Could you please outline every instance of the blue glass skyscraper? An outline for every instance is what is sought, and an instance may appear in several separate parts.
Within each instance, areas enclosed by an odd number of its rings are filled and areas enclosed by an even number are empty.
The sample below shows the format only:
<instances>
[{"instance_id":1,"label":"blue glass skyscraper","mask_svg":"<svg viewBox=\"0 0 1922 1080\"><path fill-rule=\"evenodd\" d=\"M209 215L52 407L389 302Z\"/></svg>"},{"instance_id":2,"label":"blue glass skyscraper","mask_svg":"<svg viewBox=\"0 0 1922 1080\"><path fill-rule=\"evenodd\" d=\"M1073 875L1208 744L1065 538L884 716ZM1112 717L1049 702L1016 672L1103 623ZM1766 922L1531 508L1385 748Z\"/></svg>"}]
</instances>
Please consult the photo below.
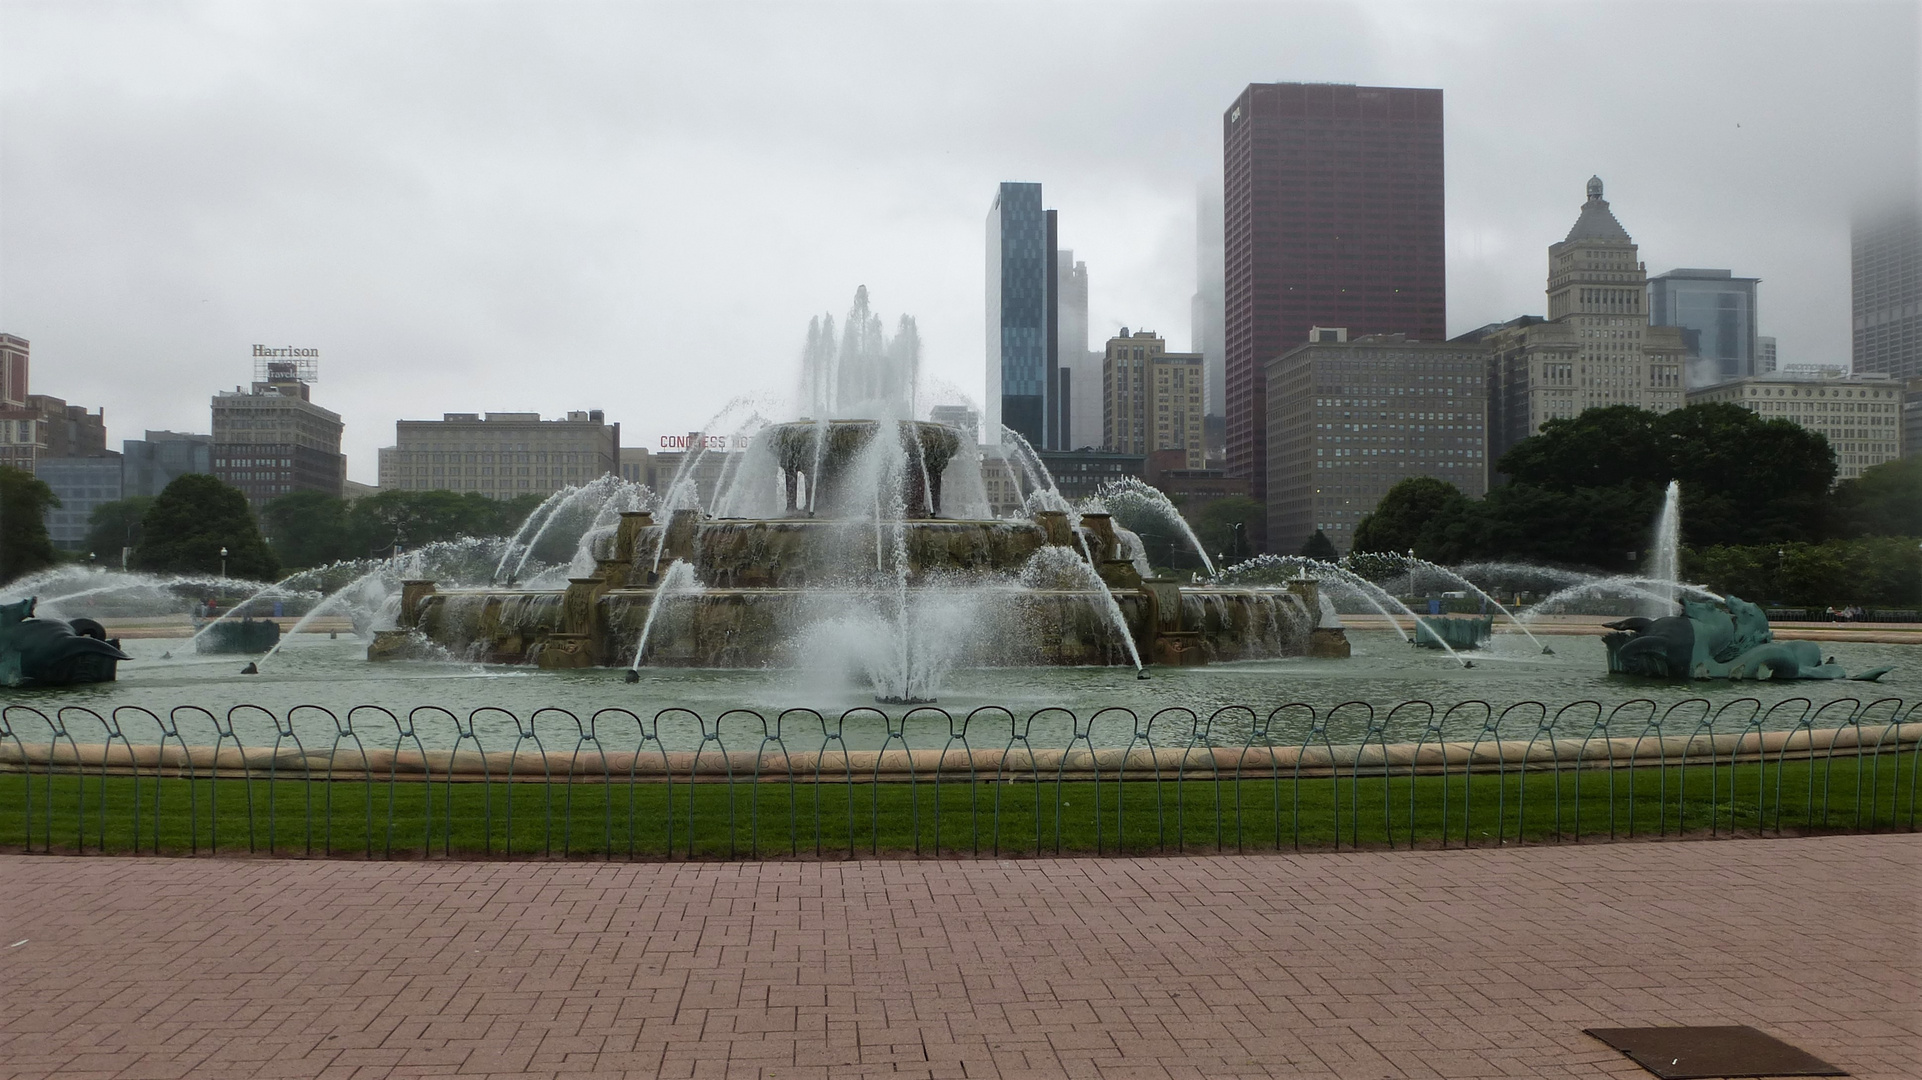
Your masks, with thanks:
<instances>
[{"instance_id":1,"label":"blue glass skyscraper","mask_svg":"<svg viewBox=\"0 0 1922 1080\"><path fill-rule=\"evenodd\" d=\"M986 345L987 351L986 417L982 434L985 442L998 442L1003 425L1021 434L1036 449L1053 446L1050 404L1055 376L1051 364L1052 237L1039 183L1002 182L987 219Z\"/></svg>"},{"instance_id":2,"label":"blue glass skyscraper","mask_svg":"<svg viewBox=\"0 0 1922 1080\"><path fill-rule=\"evenodd\" d=\"M1685 381L1690 390L1758 374L1756 358L1758 349L1757 278L1734 277L1728 269L1681 269L1647 279L1649 325L1681 327L1688 360Z\"/></svg>"}]
</instances>

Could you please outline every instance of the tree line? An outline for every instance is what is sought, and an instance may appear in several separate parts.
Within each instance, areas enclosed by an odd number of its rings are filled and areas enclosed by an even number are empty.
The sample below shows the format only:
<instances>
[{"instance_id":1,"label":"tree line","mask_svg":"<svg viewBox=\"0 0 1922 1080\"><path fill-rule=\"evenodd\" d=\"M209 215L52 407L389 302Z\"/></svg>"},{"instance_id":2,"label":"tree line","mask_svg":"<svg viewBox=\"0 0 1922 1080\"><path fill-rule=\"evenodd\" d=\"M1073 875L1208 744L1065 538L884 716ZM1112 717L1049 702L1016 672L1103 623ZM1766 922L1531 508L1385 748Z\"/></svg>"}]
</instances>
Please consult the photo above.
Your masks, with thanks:
<instances>
[{"instance_id":1,"label":"tree line","mask_svg":"<svg viewBox=\"0 0 1922 1080\"><path fill-rule=\"evenodd\" d=\"M1504 481L1477 500L1434 478L1411 478L1397 483L1356 527L1354 552L1407 552L1443 564L1497 560L1633 573L1649 561L1653 529L1670 480L1679 482L1686 572L1718 591L1794 604L1829 603L1914 604L1922 600L1922 563L1914 538L1922 537L1922 458L1900 459L1867 469L1860 478L1835 484L1836 458L1825 437L1784 419L1764 419L1734 404L1714 402L1658 414L1626 405L1588 410L1575 417L1551 420L1496 461Z\"/></svg>"},{"instance_id":2,"label":"tree line","mask_svg":"<svg viewBox=\"0 0 1922 1080\"><path fill-rule=\"evenodd\" d=\"M205 473L177 477L157 496L128 498L100 505L91 514L83 557L104 566L119 566L124 547L129 569L165 573L220 574L255 580L273 580L288 570L321 566L344 560L387 555L442 540L509 535L545 497L539 494L498 501L476 493L385 491L352 502L320 492L295 492L272 500L256 515L241 491ZM46 531L45 514L60 502L45 482L22 470L0 466L0 582L51 566L61 560Z\"/></svg>"}]
</instances>

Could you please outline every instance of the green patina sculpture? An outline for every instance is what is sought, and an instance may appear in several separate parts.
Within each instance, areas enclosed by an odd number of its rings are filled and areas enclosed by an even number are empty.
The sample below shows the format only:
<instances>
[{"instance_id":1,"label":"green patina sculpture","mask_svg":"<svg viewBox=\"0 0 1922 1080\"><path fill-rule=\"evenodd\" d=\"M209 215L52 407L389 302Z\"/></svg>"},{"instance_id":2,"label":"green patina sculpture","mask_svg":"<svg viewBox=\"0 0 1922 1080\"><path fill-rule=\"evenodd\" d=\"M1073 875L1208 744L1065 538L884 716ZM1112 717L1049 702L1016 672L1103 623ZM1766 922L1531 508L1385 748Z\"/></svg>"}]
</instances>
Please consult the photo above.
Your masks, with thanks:
<instances>
[{"instance_id":1,"label":"green patina sculpture","mask_svg":"<svg viewBox=\"0 0 1922 1080\"><path fill-rule=\"evenodd\" d=\"M1825 660L1817 643L1805 641L1775 641L1766 616L1759 607L1731 595L1720 603L1683 600L1683 614L1656 619L1636 618L1605 624L1616 632L1604 636L1610 672L1671 679L1841 679L1850 677L1832 658ZM1891 669L1885 666L1868 670L1852 678L1873 681Z\"/></svg>"},{"instance_id":2,"label":"green patina sculpture","mask_svg":"<svg viewBox=\"0 0 1922 1080\"><path fill-rule=\"evenodd\" d=\"M87 619L70 622L34 617L37 597L0 606L0 687L62 686L115 680L117 661L132 659L117 647L117 641L109 641L99 624Z\"/></svg>"}]
</instances>

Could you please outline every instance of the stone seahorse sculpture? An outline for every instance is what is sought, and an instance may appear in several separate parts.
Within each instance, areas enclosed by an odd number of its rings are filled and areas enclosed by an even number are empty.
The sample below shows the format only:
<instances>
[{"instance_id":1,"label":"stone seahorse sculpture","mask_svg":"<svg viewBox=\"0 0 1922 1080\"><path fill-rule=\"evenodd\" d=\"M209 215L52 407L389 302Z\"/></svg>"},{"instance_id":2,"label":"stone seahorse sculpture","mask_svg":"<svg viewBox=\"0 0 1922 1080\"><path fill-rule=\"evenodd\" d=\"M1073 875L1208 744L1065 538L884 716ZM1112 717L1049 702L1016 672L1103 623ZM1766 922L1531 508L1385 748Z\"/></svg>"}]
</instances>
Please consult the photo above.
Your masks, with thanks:
<instances>
[{"instance_id":1,"label":"stone seahorse sculpture","mask_svg":"<svg viewBox=\"0 0 1922 1080\"><path fill-rule=\"evenodd\" d=\"M118 648L118 641L108 641L102 628L91 620L66 621L34 617L37 597L0 606L0 687L59 686L114 681L118 661L132 659Z\"/></svg>"},{"instance_id":2,"label":"stone seahorse sculpture","mask_svg":"<svg viewBox=\"0 0 1922 1080\"><path fill-rule=\"evenodd\" d=\"M1765 613L1757 606L1730 595L1721 603L1684 601L1682 615L1653 619L1635 618L1605 625L1616 632L1604 636L1610 672L1676 680L1701 679L1851 679L1842 667L1823 657L1819 645L1809 641L1774 641ZM1892 669L1884 665L1851 677L1857 680L1875 681Z\"/></svg>"}]
</instances>

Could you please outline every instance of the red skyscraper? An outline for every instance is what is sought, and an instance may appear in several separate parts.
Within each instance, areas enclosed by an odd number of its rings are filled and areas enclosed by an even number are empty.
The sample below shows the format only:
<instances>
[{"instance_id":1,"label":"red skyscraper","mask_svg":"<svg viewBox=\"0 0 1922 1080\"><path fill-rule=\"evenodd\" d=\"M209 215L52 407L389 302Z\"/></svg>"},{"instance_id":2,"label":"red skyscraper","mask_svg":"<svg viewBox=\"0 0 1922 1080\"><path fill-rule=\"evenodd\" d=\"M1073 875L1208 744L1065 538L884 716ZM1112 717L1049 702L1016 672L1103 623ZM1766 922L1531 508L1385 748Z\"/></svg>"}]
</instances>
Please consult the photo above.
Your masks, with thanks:
<instances>
[{"instance_id":1,"label":"red skyscraper","mask_svg":"<svg viewBox=\"0 0 1922 1080\"><path fill-rule=\"evenodd\" d=\"M1228 463L1231 474L1249 476L1254 497L1266 499L1265 361L1308 339L1311 326L1346 327L1351 335L1398 332L1420 341L1445 339L1445 264L1442 90L1322 84L1250 84L1224 115L1226 414Z\"/></svg>"}]
</instances>

